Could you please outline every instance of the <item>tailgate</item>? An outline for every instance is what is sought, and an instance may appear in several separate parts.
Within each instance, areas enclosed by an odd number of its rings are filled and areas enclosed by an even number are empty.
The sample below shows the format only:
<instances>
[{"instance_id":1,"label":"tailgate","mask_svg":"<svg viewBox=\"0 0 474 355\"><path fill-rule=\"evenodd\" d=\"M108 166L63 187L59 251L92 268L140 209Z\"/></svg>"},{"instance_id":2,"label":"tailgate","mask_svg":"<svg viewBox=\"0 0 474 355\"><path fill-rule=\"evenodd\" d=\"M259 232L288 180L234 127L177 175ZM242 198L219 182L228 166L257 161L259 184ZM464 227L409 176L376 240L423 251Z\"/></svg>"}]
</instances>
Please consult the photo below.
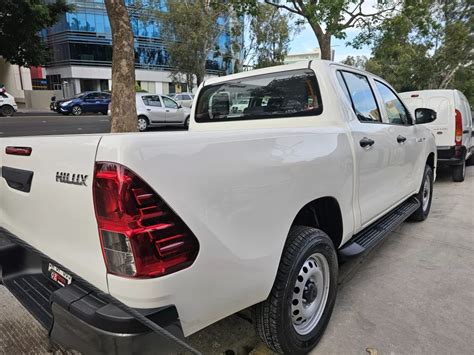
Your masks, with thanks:
<instances>
[{"instance_id":1,"label":"tailgate","mask_svg":"<svg viewBox=\"0 0 474 355\"><path fill-rule=\"evenodd\" d=\"M0 165L2 169L2 178L0 178L0 226L12 233L60 264L71 270L103 291L107 291L106 270L101 250L93 202L92 184L96 152L101 136L88 135L84 136L74 136L7 138L0 139ZM6 155L6 146L32 147L31 156ZM30 177L32 183L28 183Z\"/></svg>"}]
</instances>

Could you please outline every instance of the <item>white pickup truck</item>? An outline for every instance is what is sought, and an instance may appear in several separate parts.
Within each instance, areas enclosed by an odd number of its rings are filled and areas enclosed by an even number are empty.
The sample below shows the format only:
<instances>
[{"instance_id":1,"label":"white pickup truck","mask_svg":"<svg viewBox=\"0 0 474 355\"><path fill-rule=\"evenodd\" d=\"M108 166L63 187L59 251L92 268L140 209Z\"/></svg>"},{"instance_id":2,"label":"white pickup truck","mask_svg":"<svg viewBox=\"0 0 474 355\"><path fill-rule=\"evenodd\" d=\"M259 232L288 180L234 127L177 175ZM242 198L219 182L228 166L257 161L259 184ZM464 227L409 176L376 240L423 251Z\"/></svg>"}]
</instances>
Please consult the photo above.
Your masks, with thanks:
<instances>
[{"instance_id":1,"label":"white pickup truck","mask_svg":"<svg viewBox=\"0 0 474 355\"><path fill-rule=\"evenodd\" d=\"M49 331L52 341L85 353L167 353L176 348L196 352L184 342L183 338L229 315L253 306L256 331L273 351L291 354L305 354L318 343L329 321L336 297L339 262L368 251L408 217L420 221L426 218L430 209L436 160L436 148L432 132L419 124L434 121L436 112L421 108L416 111L416 122L392 88L384 80L357 69L325 61L315 61L253 71L206 81L199 89L191 117L190 131L174 132L5 138L0 140L0 274L2 282ZM243 98L248 98L248 107L237 113L229 109Z\"/></svg>"}]
</instances>

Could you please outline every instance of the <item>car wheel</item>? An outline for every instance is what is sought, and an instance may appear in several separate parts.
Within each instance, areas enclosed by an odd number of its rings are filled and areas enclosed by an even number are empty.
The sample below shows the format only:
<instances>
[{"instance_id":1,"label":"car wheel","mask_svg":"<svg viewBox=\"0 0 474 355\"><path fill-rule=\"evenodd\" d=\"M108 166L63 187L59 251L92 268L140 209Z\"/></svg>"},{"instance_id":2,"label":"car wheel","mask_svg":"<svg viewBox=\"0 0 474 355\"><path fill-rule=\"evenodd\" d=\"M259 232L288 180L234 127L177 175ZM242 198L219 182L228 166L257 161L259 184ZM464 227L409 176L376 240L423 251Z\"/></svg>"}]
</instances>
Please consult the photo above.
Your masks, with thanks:
<instances>
[{"instance_id":1,"label":"car wheel","mask_svg":"<svg viewBox=\"0 0 474 355\"><path fill-rule=\"evenodd\" d=\"M334 306L337 290L338 265L336 251L330 238L322 230L303 226L296 226L291 229L285 245L275 282L268 299L254 306L254 314L256 331L269 348L278 353L293 354L306 354L319 342L328 323Z\"/></svg>"},{"instance_id":2,"label":"car wheel","mask_svg":"<svg viewBox=\"0 0 474 355\"><path fill-rule=\"evenodd\" d=\"M453 167L453 173L452 178L454 182L463 182L465 178L466 165L466 161L464 160L463 159L462 163Z\"/></svg>"},{"instance_id":3,"label":"car wheel","mask_svg":"<svg viewBox=\"0 0 474 355\"><path fill-rule=\"evenodd\" d=\"M74 116L78 116L82 115L82 108L78 105L76 105L72 107L71 112Z\"/></svg>"},{"instance_id":4,"label":"car wheel","mask_svg":"<svg viewBox=\"0 0 474 355\"><path fill-rule=\"evenodd\" d=\"M420 202L420 206L410 217L411 220L418 221L422 221L427 218L430 211L431 204L432 200L433 186L433 173L432 168L428 165L426 165L425 168L422 183L419 191L416 197Z\"/></svg>"},{"instance_id":5,"label":"car wheel","mask_svg":"<svg viewBox=\"0 0 474 355\"><path fill-rule=\"evenodd\" d=\"M185 120L184 124L184 128L188 129L189 127L189 123L190 119L189 115Z\"/></svg>"},{"instance_id":6,"label":"car wheel","mask_svg":"<svg viewBox=\"0 0 474 355\"><path fill-rule=\"evenodd\" d=\"M138 119L138 130L141 132L146 131L149 125L148 119L144 116L139 116Z\"/></svg>"},{"instance_id":7,"label":"car wheel","mask_svg":"<svg viewBox=\"0 0 474 355\"><path fill-rule=\"evenodd\" d=\"M8 105L5 105L0 108L0 115L5 117L12 116L14 112L14 108L12 106Z\"/></svg>"}]
</instances>

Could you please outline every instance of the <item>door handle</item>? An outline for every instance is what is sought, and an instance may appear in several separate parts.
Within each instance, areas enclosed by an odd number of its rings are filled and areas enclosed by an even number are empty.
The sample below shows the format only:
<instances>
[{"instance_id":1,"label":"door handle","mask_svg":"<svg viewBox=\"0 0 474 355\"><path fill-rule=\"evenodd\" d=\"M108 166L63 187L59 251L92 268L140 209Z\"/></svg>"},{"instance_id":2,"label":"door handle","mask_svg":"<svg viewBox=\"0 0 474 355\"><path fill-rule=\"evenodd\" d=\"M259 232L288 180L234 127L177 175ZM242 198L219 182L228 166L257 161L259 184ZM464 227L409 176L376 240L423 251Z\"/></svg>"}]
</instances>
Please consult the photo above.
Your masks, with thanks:
<instances>
[{"instance_id":1,"label":"door handle","mask_svg":"<svg viewBox=\"0 0 474 355\"><path fill-rule=\"evenodd\" d=\"M147 111L151 111L152 110L148 108Z\"/></svg>"},{"instance_id":2,"label":"door handle","mask_svg":"<svg viewBox=\"0 0 474 355\"><path fill-rule=\"evenodd\" d=\"M365 137L361 139L360 142L359 141L361 147L366 148L371 147L375 142L375 141L369 138Z\"/></svg>"},{"instance_id":3,"label":"door handle","mask_svg":"<svg viewBox=\"0 0 474 355\"><path fill-rule=\"evenodd\" d=\"M397 138L397 142L400 143L404 143L407 139L407 138L401 135L400 134Z\"/></svg>"},{"instance_id":4,"label":"door handle","mask_svg":"<svg viewBox=\"0 0 474 355\"><path fill-rule=\"evenodd\" d=\"M166 112L171 112L168 110L166 110Z\"/></svg>"},{"instance_id":5,"label":"door handle","mask_svg":"<svg viewBox=\"0 0 474 355\"><path fill-rule=\"evenodd\" d=\"M465 130L464 129L463 134L468 134L469 132L469 130Z\"/></svg>"}]
</instances>

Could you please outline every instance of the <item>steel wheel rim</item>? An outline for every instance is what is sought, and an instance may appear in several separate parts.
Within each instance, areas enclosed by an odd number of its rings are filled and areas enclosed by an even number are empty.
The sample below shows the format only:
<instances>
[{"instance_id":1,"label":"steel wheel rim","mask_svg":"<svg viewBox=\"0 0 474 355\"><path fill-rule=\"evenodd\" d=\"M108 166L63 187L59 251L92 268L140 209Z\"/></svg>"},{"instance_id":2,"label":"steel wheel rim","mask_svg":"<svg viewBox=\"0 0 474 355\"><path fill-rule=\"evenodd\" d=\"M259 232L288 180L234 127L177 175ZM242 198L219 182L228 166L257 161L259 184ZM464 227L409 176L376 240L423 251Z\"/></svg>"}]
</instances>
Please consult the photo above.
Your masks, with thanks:
<instances>
[{"instance_id":1,"label":"steel wheel rim","mask_svg":"<svg viewBox=\"0 0 474 355\"><path fill-rule=\"evenodd\" d=\"M307 335L316 327L320 320L327 304L330 282L330 275L329 264L325 256L320 253L315 253L310 256L303 264L300 270L294 286L291 302L291 313L293 326L296 332L301 335Z\"/></svg>"},{"instance_id":2,"label":"steel wheel rim","mask_svg":"<svg viewBox=\"0 0 474 355\"><path fill-rule=\"evenodd\" d=\"M74 106L72 110L74 115L79 115L81 112L81 108L77 106Z\"/></svg>"},{"instance_id":3,"label":"steel wheel rim","mask_svg":"<svg viewBox=\"0 0 474 355\"><path fill-rule=\"evenodd\" d=\"M147 123L144 118L139 118L138 121L138 128L140 131L144 131L147 127Z\"/></svg>"},{"instance_id":4,"label":"steel wheel rim","mask_svg":"<svg viewBox=\"0 0 474 355\"><path fill-rule=\"evenodd\" d=\"M422 196L422 201L423 211L426 211L428 207L429 202L431 193L430 185L429 176L427 175L424 182Z\"/></svg>"}]
</instances>

